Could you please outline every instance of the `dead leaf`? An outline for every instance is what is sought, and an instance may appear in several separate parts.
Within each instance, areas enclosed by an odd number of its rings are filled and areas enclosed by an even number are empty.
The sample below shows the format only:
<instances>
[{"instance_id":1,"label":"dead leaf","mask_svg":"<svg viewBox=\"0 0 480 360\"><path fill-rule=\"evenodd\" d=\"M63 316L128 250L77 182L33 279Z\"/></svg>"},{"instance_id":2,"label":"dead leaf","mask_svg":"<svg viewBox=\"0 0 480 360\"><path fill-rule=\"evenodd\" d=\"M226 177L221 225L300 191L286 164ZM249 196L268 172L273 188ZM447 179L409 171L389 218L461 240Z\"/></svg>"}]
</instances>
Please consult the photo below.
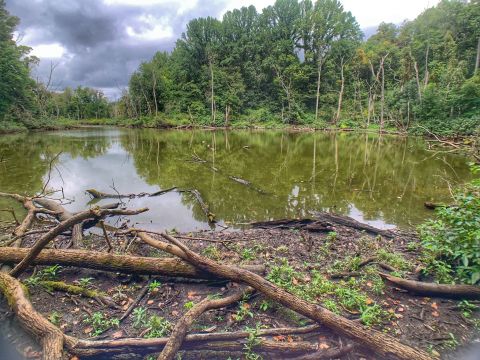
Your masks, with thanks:
<instances>
[{"instance_id":1,"label":"dead leaf","mask_svg":"<svg viewBox=\"0 0 480 360\"><path fill-rule=\"evenodd\" d=\"M318 347L322 350L328 349L331 347L326 343L320 343Z\"/></svg>"},{"instance_id":2,"label":"dead leaf","mask_svg":"<svg viewBox=\"0 0 480 360\"><path fill-rule=\"evenodd\" d=\"M187 295L188 299L191 299L189 300L193 299L197 296L198 296L196 292L194 291L188 291Z\"/></svg>"},{"instance_id":3,"label":"dead leaf","mask_svg":"<svg viewBox=\"0 0 480 360\"><path fill-rule=\"evenodd\" d=\"M151 305L155 302L152 300L148 300L147 303L149 305Z\"/></svg>"},{"instance_id":4,"label":"dead leaf","mask_svg":"<svg viewBox=\"0 0 480 360\"><path fill-rule=\"evenodd\" d=\"M440 316L438 312L437 311L433 311L432 314L432 316L437 317L439 317Z\"/></svg>"},{"instance_id":5,"label":"dead leaf","mask_svg":"<svg viewBox=\"0 0 480 360\"><path fill-rule=\"evenodd\" d=\"M299 282L296 278L292 278L292 284L294 285L298 285L299 283Z\"/></svg>"},{"instance_id":6,"label":"dead leaf","mask_svg":"<svg viewBox=\"0 0 480 360\"><path fill-rule=\"evenodd\" d=\"M117 339L122 337L123 335L123 331L121 330L119 330L117 331L112 334L112 338Z\"/></svg>"},{"instance_id":7,"label":"dead leaf","mask_svg":"<svg viewBox=\"0 0 480 360\"><path fill-rule=\"evenodd\" d=\"M374 301L370 298L367 298L366 303L368 305L372 304L373 302Z\"/></svg>"},{"instance_id":8,"label":"dead leaf","mask_svg":"<svg viewBox=\"0 0 480 360\"><path fill-rule=\"evenodd\" d=\"M403 315L401 314L395 314L394 316L398 319L404 318L403 317Z\"/></svg>"},{"instance_id":9,"label":"dead leaf","mask_svg":"<svg viewBox=\"0 0 480 360\"><path fill-rule=\"evenodd\" d=\"M273 339L278 342L283 341L285 341L286 337L283 335L276 335L278 336L274 336Z\"/></svg>"},{"instance_id":10,"label":"dead leaf","mask_svg":"<svg viewBox=\"0 0 480 360\"><path fill-rule=\"evenodd\" d=\"M93 330L93 328L92 327L88 327L84 329L84 333L87 334L91 333Z\"/></svg>"},{"instance_id":11,"label":"dead leaf","mask_svg":"<svg viewBox=\"0 0 480 360\"><path fill-rule=\"evenodd\" d=\"M399 312L404 312L405 309L402 307L400 307L396 310Z\"/></svg>"},{"instance_id":12,"label":"dead leaf","mask_svg":"<svg viewBox=\"0 0 480 360\"><path fill-rule=\"evenodd\" d=\"M172 316L178 316L179 312L175 310L174 309L171 313Z\"/></svg>"},{"instance_id":13,"label":"dead leaf","mask_svg":"<svg viewBox=\"0 0 480 360\"><path fill-rule=\"evenodd\" d=\"M436 310L438 310L438 306L436 302L433 302L431 305L432 308Z\"/></svg>"}]
</instances>

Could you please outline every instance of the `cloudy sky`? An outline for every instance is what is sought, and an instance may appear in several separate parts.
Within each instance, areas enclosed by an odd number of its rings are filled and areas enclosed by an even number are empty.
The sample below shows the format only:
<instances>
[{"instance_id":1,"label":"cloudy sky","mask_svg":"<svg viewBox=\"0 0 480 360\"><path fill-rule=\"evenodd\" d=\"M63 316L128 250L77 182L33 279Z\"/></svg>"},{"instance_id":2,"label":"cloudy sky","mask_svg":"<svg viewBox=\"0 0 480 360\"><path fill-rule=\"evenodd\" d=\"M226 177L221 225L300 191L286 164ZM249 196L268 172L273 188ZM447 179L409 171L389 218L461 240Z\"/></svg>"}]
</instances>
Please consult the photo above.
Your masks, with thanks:
<instances>
[{"instance_id":1,"label":"cloudy sky","mask_svg":"<svg viewBox=\"0 0 480 360\"><path fill-rule=\"evenodd\" d=\"M22 20L17 32L21 43L33 47L32 54L42 59L33 76L45 81L52 63L56 65L53 77L53 87L58 90L68 86L76 87L80 85L100 88L113 100L128 83L129 77L141 61L149 60L157 50L171 50L176 40L184 30L189 20L197 17L214 16L220 18L226 11L243 6L255 5L258 11L267 6L273 4L275 0L101 0L6 0L7 9ZM425 9L436 4L439 0L341 0L346 10L351 11L363 29L369 30L383 21L399 23L406 19L412 19Z\"/></svg>"}]
</instances>

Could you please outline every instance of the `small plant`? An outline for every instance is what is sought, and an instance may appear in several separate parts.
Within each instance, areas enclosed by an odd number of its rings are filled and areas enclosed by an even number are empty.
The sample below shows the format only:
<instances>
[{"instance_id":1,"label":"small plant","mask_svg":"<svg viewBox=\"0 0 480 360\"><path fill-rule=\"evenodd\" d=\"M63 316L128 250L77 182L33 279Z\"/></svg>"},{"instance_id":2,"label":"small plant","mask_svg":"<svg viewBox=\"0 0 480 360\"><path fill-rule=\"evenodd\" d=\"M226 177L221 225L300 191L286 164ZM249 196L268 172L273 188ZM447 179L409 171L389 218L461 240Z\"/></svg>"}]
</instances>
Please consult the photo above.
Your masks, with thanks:
<instances>
[{"instance_id":1,"label":"small plant","mask_svg":"<svg viewBox=\"0 0 480 360\"><path fill-rule=\"evenodd\" d=\"M172 324L167 320L162 317L156 315L152 315L148 320L147 324L148 332L146 333L144 337L147 338L155 338L162 337L166 335L170 332L172 328Z\"/></svg>"},{"instance_id":2,"label":"small plant","mask_svg":"<svg viewBox=\"0 0 480 360\"><path fill-rule=\"evenodd\" d=\"M58 326L62 317L62 315L55 311L54 311L49 315L48 319L53 325Z\"/></svg>"},{"instance_id":3,"label":"small plant","mask_svg":"<svg viewBox=\"0 0 480 360\"><path fill-rule=\"evenodd\" d=\"M257 323L255 328L251 328L247 327L245 330L248 334L247 342L244 344L245 358L247 360L259 360L263 359L262 357L254 352L254 348L260 344L261 340L259 339L258 332L260 329L260 325L261 324Z\"/></svg>"},{"instance_id":4,"label":"small plant","mask_svg":"<svg viewBox=\"0 0 480 360\"><path fill-rule=\"evenodd\" d=\"M60 272L62 268L61 266L57 265L52 265L42 270L41 273L42 279L47 280L52 280L56 279Z\"/></svg>"},{"instance_id":5,"label":"small plant","mask_svg":"<svg viewBox=\"0 0 480 360\"><path fill-rule=\"evenodd\" d=\"M452 349L456 348L459 344L459 343L456 339L453 333L449 333L449 339L445 341L443 345L448 348Z\"/></svg>"},{"instance_id":6,"label":"small plant","mask_svg":"<svg viewBox=\"0 0 480 360\"><path fill-rule=\"evenodd\" d=\"M260 310L261 310L265 312L269 310L273 305L272 301L268 300L263 300L260 304L259 306Z\"/></svg>"},{"instance_id":7,"label":"small plant","mask_svg":"<svg viewBox=\"0 0 480 360\"><path fill-rule=\"evenodd\" d=\"M100 312L94 312L91 317L86 317L84 320L85 323L91 325L93 329L92 334L94 336L98 336L107 330L112 327L118 327L120 323L118 319L108 319L105 315Z\"/></svg>"},{"instance_id":8,"label":"small plant","mask_svg":"<svg viewBox=\"0 0 480 360\"><path fill-rule=\"evenodd\" d=\"M148 286L150 292L153 292L160 288L162 286L161 282L160 282L156 280L155 280L151 282L150 282Z\"/></svg>"},{"instance_id":9,"label":"small plant","mask_svg":"<svg viewBox=\"0 0 480 360\"><path fill-rule=\"evenodd\" d=\"M389 318L389 314L381 308L381 306L377 304L374 304L374 305L363 307L360 318L362 323L368 326L369 326L382 323L384 319Z\"/></svg>"},{"instance_id":10,"label":"small plant","mask_svg":"<svg viewBox=\"0 0 480 360\"><path fill-rule=\"evenodd\" d=\"M184 308L188 310L192 309L195 305L196 304L192 301L189 301L184 304Z\"/></svg>"},{"instance_id":11,"label":"small plant","mask_svg":"<svg viewBox=\"0 0 480 360\"><path fill-rule=\"evenodd\" d=\"M204 255L215 260L219 260L221 257L221 255L219 251L215 245L208 245L203 251L203 255Z\"/></svg>"},{"instance_id":12,"label":"small plant","mask_svg":"<svg viewBox=\"0 0 480 360\"><path fill-rule=\"evenodd\" d=\"M242 260L254 260L256 256L255 251L254 249L250 248L244 248L241 253L241 256Z\"/></svg>"},{"instance_id":13,"label":"small plant","mask_svg":"<svg viewBox=\"0 0 480 360\"><path fill-rule=\"evenodd\" d=\"M139 328L140 327L146 322L147 314L147 309L143 307L138 307L134 309L132 313L133 315L133 325L135 328Z\"/></svg>"},{"instance_id":14,"label":"small plant","mask_svg":"<svg viewBox=\"0 0 480 360\"><path fill-rule=\"evenodd\" d=\"M80 287L88 288L92 286L92 280L94 280L94 278L88 277L86 278L81 278L77 281Z\"/></svg>"},{"instance_id":15,"label":"small plant","mask_svg":"<svg viewBox=\"0 0 480 360\"><path fill-rule=\"evenodd\" d=\"M462 313L465 318L471 318L473 312L477 310L478 310L478 306L474 304L473 304L466 300L462 300L458 305Z\"/></svg>"},{"instance_id":16,"label":"small plant","mask_svg":"<svg viewBox=\"0 0 480 360\"><path fill-rule=\"evenodd\" d=\"M337 238L337 233L333 231L327 234L327 241L332 242L334 242Z\"/></svg>"},{"instance_id":17,"label":"small plant","mask_svg":"<svg viewBox=\"0 0 480 360\"><path fill-rule=\"evenodd\" d=\"M234 320L237 321L243 321L247 316L253 318L254 315L250 309L250 305L247 302L243 301L242 301L239 306L239 308L235 314L233 316Z\"/></svg>"},{"instance_id":18,"label":"small plant","mask_svg":"<svg viewBox=\"0 0 480 360\"><path fill-rule=\"evenodd\" d=\"M340 310L337 304L334 300L330 299L328 299L323 302L323 306L327 309L331 311L336 314L340 314Z\"/></svg>"}]
</instances>

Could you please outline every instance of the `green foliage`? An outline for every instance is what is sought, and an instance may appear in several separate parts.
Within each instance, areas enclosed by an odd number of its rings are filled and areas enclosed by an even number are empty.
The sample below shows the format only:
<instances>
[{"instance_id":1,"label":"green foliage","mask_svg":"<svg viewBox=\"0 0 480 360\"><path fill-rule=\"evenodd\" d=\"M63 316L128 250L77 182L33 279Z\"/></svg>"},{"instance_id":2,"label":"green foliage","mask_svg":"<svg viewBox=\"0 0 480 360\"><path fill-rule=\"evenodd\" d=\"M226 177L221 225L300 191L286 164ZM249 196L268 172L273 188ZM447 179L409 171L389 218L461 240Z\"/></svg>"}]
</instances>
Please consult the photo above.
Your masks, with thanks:
<instances>
[{"instance_id":1,"label":"green foliage","mask_svg":"<svg viewBox=\"0 0 480 360\"><path fill-rule=\"evenodd\" d=\"M84 278L81 278L77 281L79 286L80 286L84 288L88 288L92 286L92 280L94 280L94 278L88 277Z\"/></svg>"},{"instance_id":2,"label":"green foliage","mask_svg":"<svg viewBox=\"0 0 480 360\"><path fill-rule=\"evenodd\" d=\"M101 334L107 330L112 327L118 327L120 323L118 319L114 318L110 319L105 315L100 312L94 312L91 317L87 317L84 319L84 323L91 325L93 329L92 336L97 336Z\"/></svg>"},{"instance_id":3,"label":"green foliage","mask_svg":"<svg viewBox=\"0 0 480 360\"><path fill-rule=\"evenodd\" d=\"M259 345L261 341L258 335L258 331L260 330L261 326L258 322L255 327L256 328L251 328L247 327L245 330L248 334L247 342L245 343L244 347L244 351L245 359L248 360L260 360L264 358L254 352L254 348Z\"/></svg>"},{"instance_id":4,"label":"green foliage","mask_svg":"<svg viewBox=\"0 0 480 360\"><path fill-rule=\"evenodd\" d=\"M239 305L238 309L233 315L234 320L239 322L244 320L244 319L248 317L253 318L254 315L252 311L251 312L250 304L249 304L245 301L241 301Z\"/></svg>"},{"instance_id":5,"label":"green foliage","mask_svg":"<svg viewBox=\"0 0 480 360\"><path fill-rule=\"evenodd\" d=\"M143 307L138 307L134 309L132 313L133 317L133 326L136 328L142 327L145 322L146 322L147 316L147 309Z\"/></svg>"},{"instance_id":6,"label":"green foliage","mask_svg":"<svg viewBox=\"0 0 480 360\"><path fill-rule=\"evenodd\" d=\"M149 283L148 287L150 292L154 291L158 289L162 286L162 283L156 280L153 280L153 281Z\"/></svg>"},{"instance_id":7,"label":"green foliage","mask_svg":"<svg viewBox=\"0 0 480 360\"><path fill-rule=\"evenodd\" d=\"M192 301L189 301L184 304L184 308L188 310L192 309L195 305L196 304Z\"/></svg>"},{"instance_id":8,"label":"green foliage","mask_svg":"<svg viewBox=\"0 0 480 360\"><path fill-rule=\"evenodd\" d=\"M424 250L427 267L427 272L434 274L439 282L448 282L455 280L471 284L477 283L480 279L480 254L478 248L480 241L480 180L476 179L455 193L455 206L441 207L436 210L436 219L428 221L420 227L420 234ZM479 166L473 166L472 170L475 174L480 172Z\"/></svg>"},{"instance_id":9,"label":"green foliage","mask_svg":"<svg viewBox=\"0 0 480 360\"><path fill-rule=\"evenodd\" d=\"M28 286L36 286L40 281L47 280L55 280L58 276L62 268L62 267L56 264L43 269L34 275L33 275L25 280L24 283Z\"/></svg>"},{"instance_id":10,"label":"green foliage","mask_svg":"<svg viewBox=\"0 0 480 360\"><path fill-rule=\"evenodd\" d=\"M465 318L471 318L473 312L478 310L478 306L474 304L473 304L466 300L462 300L458 305L462 313Z\"/></svg>"},{"instance_id":11,"label":"green foliage","mask_svg":"<svg viewBox=\"0 0 480 360\"><path fill-rule=\"evenodd\" d=\"M152 315L148 320L146 327L150 330L145 334L144 338L157 338L162 337L168 335L171 331L173 327L171 323L167 320L160 316Z\"/></svg>"},{"instance_id":12,"label":"green foliage","mask_svg":"<svg viewBox=\"0 0 480 360\"><path fill-rule=\"evenodd\" d=\"M48 319L53 325L58 326L62 317L62 315L56 311L52 311L48 317Z\"/></svg>"}]
</instances>

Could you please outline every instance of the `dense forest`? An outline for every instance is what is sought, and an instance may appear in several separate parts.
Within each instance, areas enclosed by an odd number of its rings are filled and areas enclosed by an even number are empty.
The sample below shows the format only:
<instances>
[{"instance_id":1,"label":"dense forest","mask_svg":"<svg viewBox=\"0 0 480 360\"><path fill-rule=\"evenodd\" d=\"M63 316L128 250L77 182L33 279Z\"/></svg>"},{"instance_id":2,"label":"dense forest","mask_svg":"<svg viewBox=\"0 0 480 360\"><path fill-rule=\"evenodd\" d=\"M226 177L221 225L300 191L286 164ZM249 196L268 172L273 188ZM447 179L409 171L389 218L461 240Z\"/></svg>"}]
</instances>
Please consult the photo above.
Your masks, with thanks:
<instances>
[{"instance_id":1,"label":"dense forest","mask_svg":"<svg viewBox=\"0 0 480 360\"><path fill-rule=\"evenodd\" d=\"M88 88L66 89L62 93L51 91L48 84L34 82L29 75L30 68L39 60L28 56L28 48L16 45L12 35L19 20L6 12L4 1L0 1L0 78L0 122L20 122L31 128L65 118L73 120L113 118L118 122L151 126L191 124L219 126L261 124L283 124L315 126L392 128L415 131L430 131L440 134L473 134L480 125L480 1L443 0L435 7L426 10L415 19L399 25L386 23L380 24L375 34L365 39L353 14L346 11L338 0L303 0L277 0L275 4L259 12L252 6L227 12L221 21L211 17L192 19L172 52L157 52L150 61L143 62L132 76L120 99L110 103L100 91Z\"/></svg>"}]
</instances>

